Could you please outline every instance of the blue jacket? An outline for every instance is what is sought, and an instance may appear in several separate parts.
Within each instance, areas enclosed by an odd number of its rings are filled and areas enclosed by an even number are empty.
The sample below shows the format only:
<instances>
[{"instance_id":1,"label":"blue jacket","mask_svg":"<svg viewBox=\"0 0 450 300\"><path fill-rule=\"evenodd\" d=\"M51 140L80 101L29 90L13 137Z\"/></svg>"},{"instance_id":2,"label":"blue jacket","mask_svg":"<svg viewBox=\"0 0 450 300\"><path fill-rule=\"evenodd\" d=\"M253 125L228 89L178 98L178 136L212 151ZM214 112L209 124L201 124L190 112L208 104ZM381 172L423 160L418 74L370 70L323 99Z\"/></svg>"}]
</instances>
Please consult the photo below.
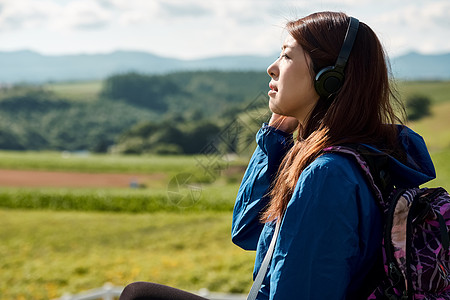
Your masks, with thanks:
<instances>
[{"instance_id":1,"label":"blue jacket","mask_svg":"<svg viewBox=\"0 0 450 300\"><path fill-rule=\"evenodd\" d=\"M282 221L273 256L257 299L319 299L346 299L361 286L361 282L373 265L376 256L380 250L382 237L382 218L381 213L358 165L351 158L335 153L327 153L320 156L303 171L300 176ZM292 136L264 124L257 134L257 147L251 159L239 189L234 209L232 228L232 239L234 243L246 250L256 250L256 256L253 276L255 277L265 256L274 231L274 223L262 224L259 220L261 211L266 207L268 200L266 193L281 160L291 146ZM407 163L403 164L394 158L390 158L390 169L395 185L405 187L419 185L435 178L435 170L423 139L417 134L406 127L400 127L399 138L407 155Z\"/></svg>"}]
</instances>

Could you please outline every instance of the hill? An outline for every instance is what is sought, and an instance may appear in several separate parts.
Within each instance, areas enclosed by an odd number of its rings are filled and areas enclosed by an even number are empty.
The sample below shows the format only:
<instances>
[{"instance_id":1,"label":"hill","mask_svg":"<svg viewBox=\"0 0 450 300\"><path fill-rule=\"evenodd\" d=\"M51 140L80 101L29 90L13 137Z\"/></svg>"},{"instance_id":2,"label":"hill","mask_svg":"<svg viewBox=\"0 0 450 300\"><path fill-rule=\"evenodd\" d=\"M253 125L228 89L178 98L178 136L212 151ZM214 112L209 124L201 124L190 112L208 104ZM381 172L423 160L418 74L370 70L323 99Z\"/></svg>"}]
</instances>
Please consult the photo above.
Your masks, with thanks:
<instances>
[{"instance_id":1,"label":"hill","mask_svg":"<svg viewBox=\"0 0 450 300\"><path fill-rule=\"evenodd\" d=\"M276 58L277 54L266 56L224 56L193 60L182 60L174 58L164 57L144 52L120 51L104 54L48 56L30 51L17 51L13 52L0 52L0 64L2 68L0 75L0 83L7 84L22 82L41 83L54 81L58 82L72 80L101 80L113 74L129 72L130 71L149 74L165 74L178 71L220 70L225 71L265 71L268 65ZM410 53L401 56L392 58L391 63L394 74L398 79L417 80L450 80L450 71L447 67L450 63L450 53L437 55L424 55L416 53Z\"/></svg>"},{"instance_id":2,"label":"hill","mask_svg":"<svg viewBox=\"0 0 450 300\"><path fill-rule=\"evenodd\" d=\"M261 100L263 106L268 106L265 92L268 88L268 76L263 72L183 72L164 75L143 75L132 73L110 76L103 82L76 82L73 87L67 83L61 85L55 84L42 87L26 85L0 88L0 149L19 150L86 150L104 152L120 138L121 134L136 126L136 130L129 133L130 138L148 131L157 135L151 135L151 140L128 139L123 148L127 153L139 151L148 144L158 144L159 148L154 151L194 153L200 151L210 136L215 136L225 121L232 119L256 99ZM205 142L190 143L194 137L198 141ZM143 121L145 126L139 126Z\"/></svg>"},{"instance_id":3,"label":"hill","mask_svg":"<svg viewBox=\"0 0 450 300\"><path fill-rule=\"evenodd\" d=\"M30 51L17 51L15 52L0 52L0 64L2 68L0 75L0 83L16 83L20 82L41 83L54 81L87 80L103 79L113 74L132 72L151 74L165 74L178 71L201 70L210 70L263 71L277 55L269 57L247 56L227 56L193 60L183 60L158 56L150 53L140 52L119 51L107 54L76 55L48 56Z\"/></svg>"},{"instance_id":4,"label":"hill","mask_svg":"<svg viewBox=\"0 0 450 300\"><path fill-rule=\"evenodd\" d=\"M435 80L450 79L450 69L447 67L450 66L450 53L445 54L427 55L420 54L415 52L412 52L401 56L393 58L391 62L392 69L395 77L405 80Z\"/></svg>"}]
</instances>

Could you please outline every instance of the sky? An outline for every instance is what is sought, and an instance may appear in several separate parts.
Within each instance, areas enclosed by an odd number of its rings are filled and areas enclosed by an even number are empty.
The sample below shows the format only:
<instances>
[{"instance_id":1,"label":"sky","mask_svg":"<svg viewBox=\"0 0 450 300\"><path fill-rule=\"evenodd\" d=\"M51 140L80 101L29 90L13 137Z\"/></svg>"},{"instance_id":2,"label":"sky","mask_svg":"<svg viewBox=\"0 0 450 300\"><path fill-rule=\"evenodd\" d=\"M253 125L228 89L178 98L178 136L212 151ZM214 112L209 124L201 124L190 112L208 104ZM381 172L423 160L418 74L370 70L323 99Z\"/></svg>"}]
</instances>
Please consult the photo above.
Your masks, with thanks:
<instances>
[{"instance_id":1,"label":"sky","mask_svg":"<svg viewBox=\"0 0 450 300\"><path fill-rule=\"evenodd\" d=\"M283 27L287 20L293 20L310 14L314 12L327 10L344 12L357 18L368 25L376 32L390 56L397 56L412 51L427 54L438 54L450 52L450 0L444 0L280 0L0 0L0 51L31 50L48 55L108 53L119 50L145 51L162 56L184 59L192 59L228 55L270 55L278 53L283 39Z\"/></svg>"}]
</instances>

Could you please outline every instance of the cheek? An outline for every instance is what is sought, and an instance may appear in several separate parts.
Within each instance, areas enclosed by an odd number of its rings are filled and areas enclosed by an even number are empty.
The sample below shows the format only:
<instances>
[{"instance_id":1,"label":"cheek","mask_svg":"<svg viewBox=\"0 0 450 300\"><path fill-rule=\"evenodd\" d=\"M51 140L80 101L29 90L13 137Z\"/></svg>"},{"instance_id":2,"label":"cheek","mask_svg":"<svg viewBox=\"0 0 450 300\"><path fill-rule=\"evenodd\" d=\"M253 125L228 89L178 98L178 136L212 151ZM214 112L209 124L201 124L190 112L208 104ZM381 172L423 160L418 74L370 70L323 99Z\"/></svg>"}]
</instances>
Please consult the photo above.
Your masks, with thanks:
<instances>
[{"instance_id":1,"label":"cheek","mask_svg":"<svg viewBox=\"0 0 450 300\"><path fill-rule=\"evenodd\" d=\"M304 75L300 80L299 78L298 88L298 92L304 97L315 99L317 95L318 97L316 90L315 92L314 84L313 80L309 74L304 74Z\"/></svg>"},{"instance_id":2,"label":"cheek","mask_svg":"<svg viewBox=\"0 0 450 300\"><path fill-rule=\"evenodd\" d=\"M304 88L308 95L313 99L315 99L319 97L315 89L313 80L309 80L311 81L305 82Z\"/></svg>"},{"instance_id":3,"label":"cheek","mask_svg":"<svg viewBox=\"0 0 450 300\"><path fill-rule=\"evenodd\" d=\"M316 103L319 97L316 92L312 80L309 78L303 78L293 84L294 88L290 89L288 95L285 95L284 99L286 100L285 104L292 110L302 111L309 108Z\"/></svg>"}]
</instances>

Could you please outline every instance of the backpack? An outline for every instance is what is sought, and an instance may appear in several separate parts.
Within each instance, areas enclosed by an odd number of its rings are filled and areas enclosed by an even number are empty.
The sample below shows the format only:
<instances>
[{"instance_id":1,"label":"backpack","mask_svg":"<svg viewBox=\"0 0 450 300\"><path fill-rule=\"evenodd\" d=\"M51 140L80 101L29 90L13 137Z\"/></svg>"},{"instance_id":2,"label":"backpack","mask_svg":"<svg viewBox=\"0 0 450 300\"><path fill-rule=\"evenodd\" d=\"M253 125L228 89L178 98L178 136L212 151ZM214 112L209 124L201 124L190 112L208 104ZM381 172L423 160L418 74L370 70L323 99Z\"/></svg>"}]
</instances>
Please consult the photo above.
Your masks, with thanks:
<instances>
[{"instance_id":1,"label":"backpack","mask_svg":"<svg viewBox=\"0 0 450 300\"><path fill-rule=\"evenodd\" d=\"M379 275L368 299L384 299L395 300L426 299L439 300L450 299L450 242L448 229L450 228L450 196L444 188L421 188L417 187L405 188L400 188L390 185L390 175L385 171L388 159L387 155L375 153L362 145L352 146L331 146L322 151L340 153L352 156L357 162L365 176L385 217L382 247L382 258L384 269L383 275Z\"/></svg>"}]
</instances>

